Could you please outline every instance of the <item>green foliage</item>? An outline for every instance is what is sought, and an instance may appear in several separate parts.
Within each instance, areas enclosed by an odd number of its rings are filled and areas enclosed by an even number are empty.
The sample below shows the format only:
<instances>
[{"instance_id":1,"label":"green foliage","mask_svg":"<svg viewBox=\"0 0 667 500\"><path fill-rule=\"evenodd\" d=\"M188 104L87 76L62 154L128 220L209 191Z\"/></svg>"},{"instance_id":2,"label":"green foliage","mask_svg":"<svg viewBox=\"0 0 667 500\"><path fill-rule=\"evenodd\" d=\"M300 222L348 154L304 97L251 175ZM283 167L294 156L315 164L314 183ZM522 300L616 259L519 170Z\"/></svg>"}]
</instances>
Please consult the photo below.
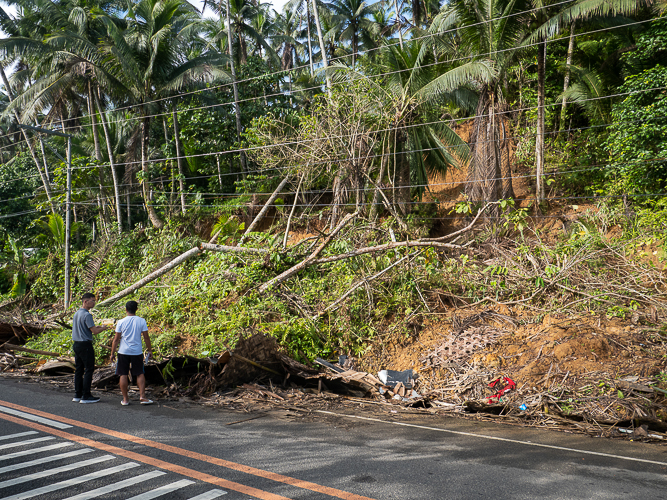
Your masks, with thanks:
<instances>
[{"instance_id":1,"label":"green foliage","mask_svg":"<svg viewBox=\"0 0 667 500\"><path fill-rule=\"evenodd\" d=\"M48 214L45 221L42 219L38 219L33 222L33 225L41 230L41 233L35 237L35 242L47 248L51 251L57 254L64 254L65 232L65 222L60 214Z\"/></svg>"},{"instance_id":2,"label":"green foliage","mask_svg":"<svg viewBox=\"0 0 667 500\"><path fill-rule=\"evenodd\" d=\"M612 192L636 194L662 192L667 184L667 117L667 67L659 65L628 78L619 91L630 94L614 106L612 114L613 120L605 146L609 154L609 168L607 177L612 184Z\"/></svg>"},{"instance_id":3,"label":"green foliage","mask_svg":"<svg viewBox=\"0 0 667 500\"><path fill-rule=\"evenodd\" d=\"M25 260L24 250L18 246L17 242L10 236L7 237L11 248L12 255L12 259L2 265L0 269L8 271L8 274L12 275L11 287L9 291L9 296L13 298L21 296L25 294L27 286L27 272Z\"/></svg>"},{"instance_id":4,"label":"green foliage","mask_svg":"<svg viewBox=\"0 0 667 500\"><path fill-rule=\"evenodd\" d=\"M32 212L35 208L32 204L32 199L43 200L44 196L35 192L40 184L40 179L29 153L25 152L16 155L13 159L0 167L0 230L20 240L25 240L35 232L28 229L34 216Z\"/></svg>"},{"instance_id":5,"label":"green foliage","mask_svg":"<svg viewBox=\"0 0 667 500\"><path fill-rule=\"evenodd\" d=\"M232 239L245 229L245 223L238 221L238 217L225 214L221 215L211 231L211 237L217 234L217 241L222 244L222 242Z\"/></svg>"}]
</instances>

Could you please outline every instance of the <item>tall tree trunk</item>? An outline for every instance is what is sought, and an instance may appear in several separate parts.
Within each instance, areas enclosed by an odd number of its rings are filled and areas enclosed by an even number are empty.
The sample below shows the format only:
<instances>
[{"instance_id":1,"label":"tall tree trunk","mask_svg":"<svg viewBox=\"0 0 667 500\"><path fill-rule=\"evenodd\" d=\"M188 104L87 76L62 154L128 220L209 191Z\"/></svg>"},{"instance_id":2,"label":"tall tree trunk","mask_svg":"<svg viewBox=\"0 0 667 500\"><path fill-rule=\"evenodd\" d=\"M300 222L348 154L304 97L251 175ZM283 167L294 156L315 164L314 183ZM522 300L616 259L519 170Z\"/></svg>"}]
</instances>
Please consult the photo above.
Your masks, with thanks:
<instances>
[{"instance_id":1,"label":"tall tree trunk","mask_svg":"<svg viewBox=\"0 0 667 500\"><path fill-rule=\"evenodd\" d=\"M216 159L218 174L219 182L219 186L222 187L222 175L220 161L220 155L216 155Z\"/></svg>"},{"instance_id":2,"label":"tall tree trunk","mask_svg":"<svg viewBox=\"0 0 667 500\"><path fill-rule=\"evenodd\" d=\"M179 178L179 185L182 215L186 213L186 205L184 185L184 174L182 153L182 149L180 139L180 130L179 126L176 101L173 104L173 112L174 132Z\"/></svg>"},{"instance_id":3,"label":"tall tree trunk","mask_svg":"<svg viewBox=\"0 0 667 500\"><path fill-rule=\"evenodd\" d=\"M568 90L570 79L570 71L574 47L575 29L576 21L573 21L570 26L570 34L567 54L566 61L566 65L564 79L564 93ZM566 97L563 95L559 126L559 131L563 131L565 127L566 111Z\"/></svg>"},{"instance_id":4,"label":"tall tree trunk","mask_svg":"<svg viewBox=\"0 0 667 500\"><path fill-rule=\"evenodd\" d=\"M501 173L496 144L499 138L496 128L495 104L497 100L494 90L484 86L480 94L469 142L471 151L471 159L469 164L465 192L469 201L473 203L486 203L498 200L502 194L502 190L499 186ZM497 215L497 206L494 205L485 217L492 217Z\"/></svg>"},{"instance_id":5,"label":"tall tree trunk","mask_svg":"<svg viewBox=\"0 0 667 500\"><path fill-rule=\"evenodd\" d=\"M45 171L43 171L38 160L33 144L31 142L26 129L21 128L21 130L32 158L35 164L43 184L47 198L51 207L51 211L55 214L56 210L55 202L53 201L50 186L50 182ZM0 64L0 77L1 77L6 89L9 101L12 102L14 97L11 85L10 85L4 70L4 66ZM18 125L21 123L20 118L17 111L13 111Z\"/></svg>"},{"instance_id":6,"label":"tall tree trunk","mask_svg":"<svg viewBox=\"0 0 667 500\"><path fill-rule=\"evenodd\" d=\"M312 0L313 9L314 13L320 47L325 74L327 89L330 97L331 95L331 86L330 77L327 70L328 68L328 63L325 44L323 38L317 3L317 0Z\"/></svg>"},{"instance_id":7,"label":"tall tree trunk","mask_svg":"<svg viewBox=\"0 0 667 500\"><path fill-rule=\"evenodd\" d=\"M355 68L356 60L356 56L358 48L358 44L356 26L354 26L352 37L352 66L353 70Z\"/></svg>"},{"instance_id":8,"label":"tall tree trunk","mask_svg":"<svg viewBox=\"0 0 667 500\"><path fill-rule=\"evenodd\" d=\"M94 148L95 158L98 163L100 163L103 161L99 136L97 120L97 115L95 112L95 107L92 87L92 83L88 80L88 100L89 112L91 117L92 131L94 142ZM101 169L98 170L101 172Z\"/></svg>"},{"instance_id":9,"label":"tall tree trunk","mask_svg":"<svg viewBox=\"0 0 667 500\"><path fill-rule=\"evenodd\" d=\"M397 131L397 137L396 142L397 150L396 183L395 187L398 193L397 200L398 211L403 215L410 214L411 190L409 157L405 154L407 139L405 130Z\"/></svg>"},{"instance_id":10,"label":"tall tree trunk","mask_svg":"<svg viewBox=\"0 0 667 500\"><path fill-rule=\"evenodd\" d=\"M97 120L97 115L95 111L95 107L91 80L88 80L88 108L91 119L92 131L94 143L94 150L95 158L98 164L97 168L100 197L97 198L102 210L102 215L107 223L108 221L107 206L106 202L107 198L104 187L104 178L102 164L103 160L101 150Z\"/></svg>"},{"instance_id":11,"label":"tall tree trunk","mask_svg":"<svg viewBox=\"0 0 667 500\"><path fill-rule=\"evenodd\" d=\"M120 191L118 175L115 167L112 143L111 142L107 121L98 96L99 95L95 94L95 101L98 109L105 138L114 187L114 191L116 210L116 215L118 226L118 230L119 234L122 233L122 219L121 210Z\"/></svg>"},{"instance_id":12,"label":"tall tree trunk","mask_svg":"<svg viewBox=\"0 0 667 500\"><path fill-rule=\"evenodd\" d=\"M306 0L306 11L307 16L306 20L307 30L308 47L310 71L311 79L314 75L313 55L312 48L311 40L310 19L311 18L310 11L310 3Z\"/></svg>"},{"instance_id":13,"label":"tall tree trunk","mask_svg":"<svg viewBox=\"0 0 667 500\"><path fill-rule=\"evenodd\" d=\"M502 180L501 185L501 199L515 199L515 194L513 188L510 152L510 143L509 124L505 114L504 113L498 117L499 145L498 149L500 160L500 168Z\"/></svg>"},{"instance_id":14,"label":"tall tree trunk","mask_svg":"<svg viewBox=\"0 0 667 500\"><path fill-rule=\"evenodd\" d=\"M379 191L382 187L382 182L385 172L390 155L389 146L383 143L382 150L383 153L380 162L381 162L380 171L377 179L377 183L371 203L370 216L369 215L370 220L374 220L378 213L378 205L380 202L380 193Z\"/></svg>"},{"instance_id":15,"label":"tall tree trunk","mask_svg":"<svg viewBox=\"0 0 667 500\"><path fill-rule=\"evenodd\" d=\"M242 130L241 125L239 101L234 59L230 13L230 1L227 0L226 18L227 26L227 32L228 46L230 57L230 62L232 78L234 99L237 137L237 141L240 147L241 141L241 136ZM243 177L245 178L247 170L246 165L246 159L245 152L242 150L240 155ZM220 10L222 13L222 0L220 0Z\"/></svg>"},{"instance_id":16,"label":"tall tree trunk","mask_svg":"<svg viewBox=\"0 0 667 500\"><path fill-rule=\"evenodd\" d=\"M143 176L142 189L147 212L149 219L153 226L160 229L165 225L157 213L151 202L149 192L149 174L147 156L148 154L149 140L150 118L143 116L141 123L141 160Z\"/></svg>"},{"instance_id":17,"label":"tall tree trunk","mask_svg":"<svg viewBox=\"0 0 667 500\"><path fill-rule=\"evenodd\" d=\"M130 202L131 192L133 185L131 177L130 178L129 183L129 187L127 187L126 192L127 215L127 223L128 231L132 231L131 211L131 207Z\"/></svg>"},{"instance_id":18,"label":"tall tree trunk","mask_svg":"<svg viewBox=\"0 0 667 500\"><path fill-rule=\"evenodd\" d=\"M396 22L398 26L397 30L398 32L399 38L400 48L403 49L403 37L401 27L402 29L400 18L400 13L398 5L398 0L394 0L394 6L396 14Z\"/></svg>"},{"instance_id":19,"label":"tall tree trunk","mask_svg":"<svg viewBox=\"0 0 667 500\"><path fill-rule=\"evenodd\" d=\"M545 122L545 77L546 55L547 42L541 39L538 46L538 105L536 136L536 198L538 210L545 197L545 190L543 182L544 168L544 144Z\"/></svg>"}]
</instances>

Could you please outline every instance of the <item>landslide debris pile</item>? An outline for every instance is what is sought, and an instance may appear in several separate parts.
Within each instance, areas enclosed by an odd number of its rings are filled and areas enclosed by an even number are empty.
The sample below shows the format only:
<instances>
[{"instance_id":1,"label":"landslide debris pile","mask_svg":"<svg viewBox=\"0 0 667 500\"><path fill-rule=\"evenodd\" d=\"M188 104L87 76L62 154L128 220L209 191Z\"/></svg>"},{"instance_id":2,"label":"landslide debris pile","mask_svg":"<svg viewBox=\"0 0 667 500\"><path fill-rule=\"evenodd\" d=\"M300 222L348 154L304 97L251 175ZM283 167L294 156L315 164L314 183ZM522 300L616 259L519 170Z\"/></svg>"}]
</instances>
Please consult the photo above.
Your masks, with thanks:
<instances>
[{"instance_id":1,"label":"landslide debris pile","mask_svg":"<svg viewBox=\"0 0 667 500\"><path fill-rule=\"evenodd\" d=\"M427 322L414 338L388 344L378 343L360 364L370 371L383 365L397 369L413 369L417 374L416 389L435 406L455 411L480 412L497 415L501 418L544 426L570 426L599 435L604 425L604 432L613 434L618 427L647 427L656 439L666 438L656 433L667 431L667 380L665 373L667 330L659 325L654 308L634 315L630 320L589 315L570 317L547 315L541 322L520 324L521 317L487 310L454 314L445 320ZM497 397L503 386L508 391Z\"/></svg>"}]
</instances>

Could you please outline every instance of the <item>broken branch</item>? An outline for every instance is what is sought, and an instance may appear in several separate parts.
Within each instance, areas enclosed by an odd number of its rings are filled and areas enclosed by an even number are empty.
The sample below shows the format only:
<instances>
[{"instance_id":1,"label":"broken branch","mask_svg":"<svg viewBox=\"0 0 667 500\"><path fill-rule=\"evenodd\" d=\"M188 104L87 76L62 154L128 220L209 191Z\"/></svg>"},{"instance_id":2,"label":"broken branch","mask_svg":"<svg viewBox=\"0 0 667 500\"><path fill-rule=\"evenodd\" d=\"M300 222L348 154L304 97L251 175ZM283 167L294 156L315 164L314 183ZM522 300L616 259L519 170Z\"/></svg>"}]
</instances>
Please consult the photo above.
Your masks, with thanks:
<instances>
[{"instance_id":1,"label":"broken branch","mask_svg":"<svg viewBox=\"0 0 667 500\"><path fill-rule=\"evenodd\" d=\"M386 268L372 276L363 279L358 282L354 285L343 295L338 299L331 304L325 309L311 318L314 320L321 316L328 311L334 308L342 302L361 286L379 277L391 269L407 259L414 256L416 254L411 254L405 256L399 260L395 262Z\"/></svg>"},{"instance_id":2,"label":"broken branch","mask_svg":"<svg viewBox=\"0 0 667 500\"><path fill-rule=\"evenodd\" d=\"M471 223L467 226L459 230L444 236L436 238L428 238L420 241L440 241L453 238L470 230L476 223L481 216L486 210L490 206L499 203L497 202L489 202L479 211Z\"/></svg>"},{"instance_id":3,"label":"broken branch","mask_svg":"<svg viewBox=\"0 0 667 500\"><path fill-rule=\"evenodd\" d=\"M200 243L200 249L204 250L220 252L243 253L251 253L264 254L269 252L265 249L256 248L244 247L235 247L215 244L207 243Z\"/></svg>"},{"instance_id":4,"label":"broken branch","mask_svg":"<svg viewBox=\"0 0 667 500\"><path fill-rule=\"evenodd\" d=\"M195 247L177 257L164 266L153 272L137 282L98 304L98 307L103 307L109 305L126 296L129 295L138 289L153 281L184 262L194 255L198 255L201 251L200 247Z\"/></svg>"},{"instance_id":5,"label":"broken branch","mask_svg":"<svg viewBox=\"0 0 667 500\"><path fill-rule=\"evenodd\" d=\"M262 293L274 285L282 283L301 270L313 262L319 254L351 219L353 219L359 212L354 212L353 214L349 214L342 219L336 227L312 253L305 259L291 268L259 287L259 292Z\"/></svg>"}]
</instances>

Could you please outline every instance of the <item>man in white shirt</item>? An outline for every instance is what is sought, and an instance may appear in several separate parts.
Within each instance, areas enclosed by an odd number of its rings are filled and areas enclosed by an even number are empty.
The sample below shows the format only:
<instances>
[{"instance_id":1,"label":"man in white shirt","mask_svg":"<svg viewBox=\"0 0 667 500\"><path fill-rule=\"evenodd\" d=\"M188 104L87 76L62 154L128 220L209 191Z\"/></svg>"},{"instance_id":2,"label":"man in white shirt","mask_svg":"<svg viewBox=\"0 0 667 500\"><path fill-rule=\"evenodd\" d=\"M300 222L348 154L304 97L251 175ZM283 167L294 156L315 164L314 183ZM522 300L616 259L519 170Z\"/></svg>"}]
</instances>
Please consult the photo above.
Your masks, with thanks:
<instances>
[{"instance_id":1,"label":"man in white shirt","mask_svg":"<svg viewBox=\"0 0 667 500\"><path fill-rule=\"evenodd\" d=\"M146 321L142 318L135 315L139 304L135 301L128 301L126 305L126 317L120 320L117 324L111 351L111 362L116 359L116 349L120 342L116 372L120 377L120 387L123 397L121 404L125 406L130 404L128 391L129 385L128 374L131 373L139 388L140 394L140 403L146 405L154 403L145 396L145 381L142 348L142 336L147 347L148 357L151 357L152 349Z\"/></svg>"}]
</instances>

